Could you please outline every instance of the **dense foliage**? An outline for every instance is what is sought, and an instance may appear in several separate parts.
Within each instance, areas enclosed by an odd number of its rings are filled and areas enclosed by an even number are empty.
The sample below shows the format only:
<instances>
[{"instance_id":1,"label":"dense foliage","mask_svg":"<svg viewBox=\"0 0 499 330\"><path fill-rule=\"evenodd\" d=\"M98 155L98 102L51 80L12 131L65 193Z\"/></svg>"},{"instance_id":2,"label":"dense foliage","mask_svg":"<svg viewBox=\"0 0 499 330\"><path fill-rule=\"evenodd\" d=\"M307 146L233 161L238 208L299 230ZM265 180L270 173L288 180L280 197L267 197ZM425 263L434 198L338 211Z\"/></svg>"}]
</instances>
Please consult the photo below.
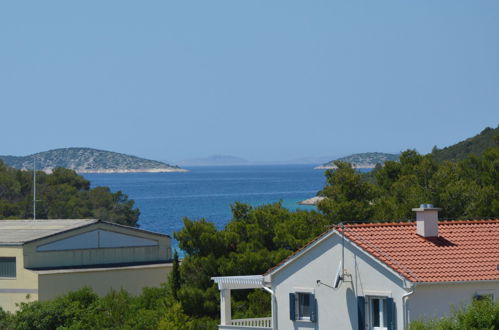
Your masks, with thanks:
<instances>
[{"instance_id":1,"label":"dense foliage","mask_svg":"<svg viewBox=\"0 0 499 330\"><path fill-rule=\"evenodd\" d=\"M487 150L497 145L497 140L499 137L499 126L494 129L489 127L485 128L482 132L475 136L467 139L451 146L439 149L435 146L432 151L433 159L440 162L445 161L454 161L466 159L469 155L480 156Z\"/></svg>"},{"instance_id":2,"label":"dense foliage","mask_svg":"<svg viewBox=\"0 0 499 330\"><path fill-rule=\"evenodd\" d=\"M170 299L169 289L166 285L160 288L145 288L142 294L136 297L130 295L124 290L112 291L103 297L99 297L87 287L57 298L51 301L41 302L22 303L18 312L14 314L7 313L0 309L0 329L11 330L39 330L70 329L74 330L99 329L160 329L165 330L180 329L191 330L216 328L217 321L206 318L188 318L183 312L179 304Z\"/></svg>"},{"instance_id":3,"label":"dense foliage","mask_svg":"<svg viewBox=\"0 0 499 330\"><path fill-rule=\"evenodd\" d=\"M139 215L139 209L133 208L134 202L121 192L111 193L108 187L98 187L91 189L89 181L78 175L72 170L57 168L50 175L37 170L36 179L37 200L36 217L42 219L60 219L95 218L132 226L136 225ZM33 172L19 170L8 167L0 161L0 219L27 219L33 217Z\"/></svg>"},{"instance_id":4,"label":"dense foliage","mask_svg":"<svg viewBox=\"0 0 499 330\"><path fill-rule=\"evenodd\" d=\"M458 308L454 310L451 316L439 319L427 320L421 320L412 322L410 328L412 330L494 330L499 329L499 302L494 302L490 299L475 300L466 308Z\"/></svg>"},{"instance_id":5,"label":"dense foliage","mask_svg":"<svg viewBox=\"0 0 499 330\"><path fill-rule=\"evenodd\" d=\"M0 328L23 329L30 323L29 329L82 329L86 328L131 329L216 329L219 317L219 292L211 277L220 276L262 274L334 223L355 220L398 220L414 218L411 209L422 203L431 203L443 208L442 216L452 218L498 217L499 213L499 147L488 149L481 157L473 156L458 162L437 162L429 155L420 155L411 149L402 153L399 162L389 162L373 171L371 183L348 163L337 162L338 169L326 171L327 185L319 194L328 197L319 204L319 212L289 211L279 203L254 207L236 202L232 207L232 219L222 230L204 219L198 220L184 219L184 228L174 235L186 256L180 264L176 259L173 270L164 287L157 289L147 289L140 297L131 297L124 292L112 292L104 298L99 298L87 290L81 290L50 302L22 304L20 312L13 315L0 312ZM414 323L413 329L477 329L490 323L475 323L497 312L497 305L486 306L477 301L469 310L456 312L452 318L426 323ZM52 175L40 175L40 184L46 192L42 199L49 201L51 189L67 192L53 198L50 210L61 201L68 203L69 192L74 191L90 194L87 182L70 171L60 169ZM269 316L270 311L270 295L262 290L234 290L233 295L233 317L240 318ZM0 172L0 187L24 187L25 197L19 201L29 213L30 173L3 168ZM13 198L7 193L17 189L3 188L0 192L1 203ZM81 199L75 198L74 205L79 205ZM497 323L497 315L490 319ZM0 211L7 208L0 204Z\"/></svg>"},{"instance_id":6,"label":"dense foliage","mask_svg":"<svg viewBox=\"0 0 499 330\"><path fill-rule=\"evenodd\" d=\"M327 185L319 194L328 198L319 203L319 208L332 223L360 220L377 221L413 219L414 215L411 209L423 203L430 203L442 208L441 218L491 218L499 215L499 148L495 147L488 150L480 157L472 156L458 162L436 162L431 155L421 155L412 149L402 153L399 162L387 161L383 167L378 167L370 174L371 180L365 180L365 176L357 172L349 163L335 162L339 169L326 171Z\"/></svg>"},{"instance_id":7,"label":"dense foliage","mask_svg":"<svg viewBox=\"0 0 499 330\"><path fill-rule=\"evenodd\" d=\"M184 218L184 228L175 234L180 246L186 254L180 268L181 286L177 294L182 308L190 316L210 316L217 319L219 315L219 292L215 284L211 279L212 276L222 276L261 274L276 264L295 250L326 229L327 221L322 215L316 212L301 211L291 212L279 203L255 207L236 202L232 207L233 218L223 230L218 230L213 223L204 220L194 221ZM270 311L270 295L262 290L253 291L237 290L233 292L233 313L235 318L267 316Z\"/></svg>"}]
</instances>

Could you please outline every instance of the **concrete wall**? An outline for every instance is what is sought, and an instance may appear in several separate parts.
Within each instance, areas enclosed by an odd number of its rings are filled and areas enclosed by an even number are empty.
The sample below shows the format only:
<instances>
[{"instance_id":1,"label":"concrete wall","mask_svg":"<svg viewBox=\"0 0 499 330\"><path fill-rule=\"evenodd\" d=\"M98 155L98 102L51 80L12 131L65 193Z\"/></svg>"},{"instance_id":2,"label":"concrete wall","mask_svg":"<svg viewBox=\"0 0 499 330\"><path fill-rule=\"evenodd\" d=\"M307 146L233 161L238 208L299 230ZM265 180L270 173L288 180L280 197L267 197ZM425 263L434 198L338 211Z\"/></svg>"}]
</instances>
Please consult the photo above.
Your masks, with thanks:
<instances>
[{"instance_id":1,"label":"concrete wall","mask_svg":"<svg viewBox=\"0 0 499 330\"><path fill-rule=\"evenodd\" d=\"M341 238L333 235L314 247L292 263L277 273L272 278L272 287L276 294L277 305L276 309L277 315L278 329L358 329L357 296L385 296L394 298L397 314L396 318L397 328L401 330L403 325L402 308L402 295L407 292L402 288L403 282L400 277L376 262L369 256L345 240L345 266L347 273L351 274L342 284L338 290L317 283L318 280L331 286L341 258ZM289 315L289 292L307 291L314 292L318 307L317 323L302 321L291 321Z\"/></svg>"},{"instance_id":2,"label":"concrete wall","mask_svg":"<svg viewBox=\"0 0 499 330\"><path fill-rule=\"evenodd\" d=\"M0 257L16 257L16 278L0 278L0 307L5 310L12 312L16 310L16 303L33 301L38 299L38 278L37 274L29 270L24 269L23 264L23 251L22 246L10 247L0 246Z\"/></svg>"},{"instance_id":3,"label":"concrete wall","mask_svg":"<svg viewBox=\"0 0 499 330\"><path fill-rule=\"evenodd\" d=\"M170 241L168 237L156 235L131 229L115 226L103 223L98 223L89 226L32 242L25 245L24 252L24 266L27 268L51 268L88 265L126 263L168 261L172 259ZM37 251L37 247L78 235L90 232L99 229L154 240L158 242L158 246L141 246L108 248L78 249L51 251Z\"/></svg>"},{"instance_id":4,"label":"concrete wall","mask_svg":"<svg viewBox=\"0 0 499 330\"><path fill-rule=\"evenodd\" d=\"M445 284L433 284L417 285L414 294L408 299L409 315L409 320L413 321L415 320L433 318L451 313L452 306L456 307L460 307L468 305L476 294L493 294L495 301L499 300L499 281L490 281L486 282Z\"/></svg>"},{"instance_id":5,"label":"concrete wall","mask_svg":"<svg viewBox=\"0 0 499 330\"><path fill-rule=\"evenodd\" d=\"M134 295L139 295L144 287L158 287L166 281L168 273L171 271L172 264L160 264L156 265L151 265L115 268L93 269L69 270L38 271L39 300L42 301L52 299L62 294L82 288L86 286L91 288L99 295L104 295L112 289L119 290L122 288Z\"/></svg>"}]
</instances>

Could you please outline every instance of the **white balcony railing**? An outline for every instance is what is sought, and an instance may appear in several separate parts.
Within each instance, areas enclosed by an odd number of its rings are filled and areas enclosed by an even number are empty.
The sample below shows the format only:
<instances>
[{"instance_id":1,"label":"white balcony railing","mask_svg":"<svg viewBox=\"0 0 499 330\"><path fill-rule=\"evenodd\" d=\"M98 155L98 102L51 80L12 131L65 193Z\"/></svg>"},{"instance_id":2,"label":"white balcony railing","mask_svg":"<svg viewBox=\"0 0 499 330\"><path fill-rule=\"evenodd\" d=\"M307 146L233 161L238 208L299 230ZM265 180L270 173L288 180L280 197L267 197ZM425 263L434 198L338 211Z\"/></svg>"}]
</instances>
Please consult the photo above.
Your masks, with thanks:
<instances>
[{"instance_id":1,"label":"white balcony railing","mask_svg":"<svg viewBox=\"0 0 499 330\"><path fill-rule=\"evenodd\" d=\"M266 318L259 318L243 319L239 319L231 320L230 325L218 325L219 330L272 330L272 320L271 316Z\"/></svg>"},{"instance_id":2,"label":"white balcony railing","mask_svg":"<svg viewBox=\"0 0 499 330\"><path fill-rule=\"evenodd\" d=\"M256 328L271 328L271 325L272 321L271 317L266 317L268 318L260 318L240 319L235 319L231 321L231 324L235 326L243 327Z\"/></svg>"}]
</instances>

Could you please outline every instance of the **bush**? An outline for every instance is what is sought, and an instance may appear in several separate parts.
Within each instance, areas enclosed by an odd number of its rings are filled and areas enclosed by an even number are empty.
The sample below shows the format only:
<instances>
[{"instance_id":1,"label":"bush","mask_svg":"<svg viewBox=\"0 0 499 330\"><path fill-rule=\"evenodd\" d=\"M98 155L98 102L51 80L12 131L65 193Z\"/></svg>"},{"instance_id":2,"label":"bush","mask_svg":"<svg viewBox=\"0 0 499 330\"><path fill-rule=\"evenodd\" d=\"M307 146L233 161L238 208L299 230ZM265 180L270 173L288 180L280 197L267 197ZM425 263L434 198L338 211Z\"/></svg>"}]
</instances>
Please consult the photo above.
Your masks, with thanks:
<instances>
[{"instance_id":1,"label":"bush","mask_svg":"<svg viewBox=\"0 0 499 330\"><path fill-rule=\"evenodd\" d=\"M410 326L410 330L494 330L499 329L499 302L494 302L490 299L474 299L470 306L454 309L452 315L448 317L444 317L440 319L417 321L412 322Z\"/></svg>"}]
</instances>

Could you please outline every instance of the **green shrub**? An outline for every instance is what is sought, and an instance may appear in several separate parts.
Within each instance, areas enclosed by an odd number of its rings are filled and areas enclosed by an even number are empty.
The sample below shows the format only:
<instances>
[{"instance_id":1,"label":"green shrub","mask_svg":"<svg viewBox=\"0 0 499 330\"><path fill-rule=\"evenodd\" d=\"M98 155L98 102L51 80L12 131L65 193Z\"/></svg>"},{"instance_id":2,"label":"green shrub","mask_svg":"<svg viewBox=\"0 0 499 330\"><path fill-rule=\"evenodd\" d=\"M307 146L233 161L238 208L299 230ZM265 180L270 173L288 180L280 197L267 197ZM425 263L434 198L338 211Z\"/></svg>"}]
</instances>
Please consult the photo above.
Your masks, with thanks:
<instances>
[{"instance_id":1,"label":"green shrub","mask_svg":"<svg viewBox=\"0 0 499 330\"><path fill-rule=\"evenodd\" d=\"M452 315L447 317L443 317L439 319L427 320L420 320L412 322L410 326L410 330L495 330L499 329L499 302L494 302L490 299L482 299L480 300L474 299L470 305L466 307L461 307L453 310Z\"/></svg>"}]
</instances>

